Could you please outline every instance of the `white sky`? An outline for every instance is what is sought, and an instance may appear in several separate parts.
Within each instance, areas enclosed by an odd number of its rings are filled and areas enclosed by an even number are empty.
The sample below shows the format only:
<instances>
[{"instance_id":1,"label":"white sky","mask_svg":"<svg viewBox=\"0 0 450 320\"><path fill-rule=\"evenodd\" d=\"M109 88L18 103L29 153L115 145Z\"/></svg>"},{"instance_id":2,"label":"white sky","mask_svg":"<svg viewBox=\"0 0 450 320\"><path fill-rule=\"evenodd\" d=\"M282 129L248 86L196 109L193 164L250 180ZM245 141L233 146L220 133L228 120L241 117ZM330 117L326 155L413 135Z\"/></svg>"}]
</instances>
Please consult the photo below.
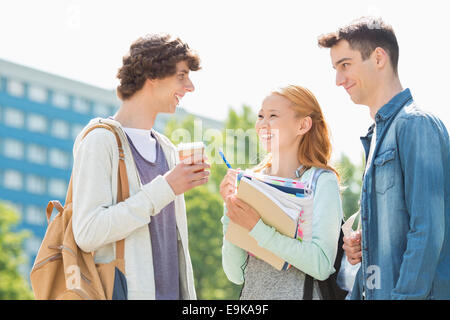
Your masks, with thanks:
<instances>
[{"instance_id":1,"label":"white sky","mask_svg":"<svg viewBox=\"0 0 450 320\"><path fill-rule=\"evenodd\" d=\"M41 1L1 1L0 6L0 58L4 59L108 89L116 88L118 82L115 77L122 58L132 41L146 33L165 32L179 36L200 54L203 70L191 73L196 92L186 95L180 104L190 112L224 121L230 106L238 108L245 103L257 110L263 98L270 89L290 82L310 88L318 98L333 135L334 157L344 152L355 162L359 161L362 150L359 137L365 134L372 121L367 107L353 104L344 89L335 86L335 76L327 49L318 49L317 35L329 32L363 15L381 16L394 27L400 47L399 74L404 88L409 87L418 103L442 119L448 128L450 121L448 90L450 69L449 56L449 2L436 0L420 1L322 1L278 0L266 1L236 0L218 1L214 0L166 1L97 1L65 0Z\"/></svg>"}]
</instances>

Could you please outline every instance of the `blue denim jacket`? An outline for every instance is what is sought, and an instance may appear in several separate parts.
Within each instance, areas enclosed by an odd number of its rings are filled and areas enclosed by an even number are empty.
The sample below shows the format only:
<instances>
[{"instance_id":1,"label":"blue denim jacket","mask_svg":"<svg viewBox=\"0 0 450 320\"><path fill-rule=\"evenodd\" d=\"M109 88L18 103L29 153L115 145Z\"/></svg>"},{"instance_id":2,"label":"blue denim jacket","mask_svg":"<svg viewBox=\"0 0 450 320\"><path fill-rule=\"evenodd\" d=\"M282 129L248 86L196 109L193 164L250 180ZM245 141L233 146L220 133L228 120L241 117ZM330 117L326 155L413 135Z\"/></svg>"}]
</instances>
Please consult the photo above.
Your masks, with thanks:
<instances>
[{"instance_id":1,"label":"blue denim jacket","mask_svg":"<svg viewBox=\"0 0 450 320\"><path fill-rule=\"evenodd\" d=\"M449 136L444 124L436 117L419 109L414 102L410 90L406 89L394 97L378 111L375 117L377 140L372 162L363 179L361 202L362 240L362 262L356 278L352 293L352 299L361 299L364 289L366 299L450 299L450 236L449 232L450 212L449 198L450 192L450 159ZM369 150L374 127L372 126L366 136L361 138L367 157Z\"/></svg>"}]
</instances>

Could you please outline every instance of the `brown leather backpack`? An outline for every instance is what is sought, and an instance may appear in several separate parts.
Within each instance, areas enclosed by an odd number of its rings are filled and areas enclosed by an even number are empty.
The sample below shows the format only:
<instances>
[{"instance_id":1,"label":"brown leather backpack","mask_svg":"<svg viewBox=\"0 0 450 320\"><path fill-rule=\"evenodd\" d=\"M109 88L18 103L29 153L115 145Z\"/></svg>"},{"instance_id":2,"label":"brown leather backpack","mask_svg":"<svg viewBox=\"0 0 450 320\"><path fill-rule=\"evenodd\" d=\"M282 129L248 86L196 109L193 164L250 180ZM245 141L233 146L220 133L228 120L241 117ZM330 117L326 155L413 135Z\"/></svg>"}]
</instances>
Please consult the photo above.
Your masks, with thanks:
<instances>
[{"instance_id":1,"label":"brown leather backpack","mask_svg":"<svg viewBox=\"0 0 450 320\"><path fill-rule=\"evenodd\" d=\"M36 299L79 300L88 300L93 299L98 300L127 299L127 289L125 276L124 245L124 238L116 243L116 259L109 263L101 264L94 264L94 253L82 251L76 244L72 228L72 178L71 176L66 196L64 208L59 201L49 201L46 211L48 226L30 274L31 283ZM129 197L129 188L122 146L119 136L113 127L104 123L100 123L88 128L83 137L95 128L104 128L114 133L118 144L119 156L117 203L123 201ZM50 217L55 207L59 212L50 223Z\"/></svg>"}]
</instances>

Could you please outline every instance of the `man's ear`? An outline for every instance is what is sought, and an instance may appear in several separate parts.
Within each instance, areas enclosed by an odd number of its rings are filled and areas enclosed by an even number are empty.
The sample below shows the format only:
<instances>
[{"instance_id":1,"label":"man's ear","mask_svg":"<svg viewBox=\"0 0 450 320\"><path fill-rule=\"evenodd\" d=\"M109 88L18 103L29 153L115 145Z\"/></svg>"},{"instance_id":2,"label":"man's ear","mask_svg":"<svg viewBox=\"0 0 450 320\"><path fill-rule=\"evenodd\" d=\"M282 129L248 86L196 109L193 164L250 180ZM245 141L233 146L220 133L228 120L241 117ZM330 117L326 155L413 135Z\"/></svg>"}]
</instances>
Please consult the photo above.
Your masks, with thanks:
<instances>
[{"instance_id":1,"label":"man's ear","mask_svg":"<svg viewBox=\"0 0 450 320\"><path fill-rule=\"evenodd\" d=\"M389 57L387 53L383 48L379 47L377 47L372 54L374 56L375 62L378 68L380 69L384 68L387 63L388 63Z\"/></svg>"},{"instance_id":2,"label":"man's ear","mask_svg":"<svg viewBox=\"0 0 450 320\"><path fill-rule=\"evenodd\" d=\"M158 80L156 79L151 79L147 78L144 83L142 87L143 90L144 88L144 91L149 92L153 91L153 90L155 87Z\"/></svg>"},{"instance_id":3,"label":"man's ear","mask_svg":"<svg viewBox=\"0 0 450 320\"><path fill-rule=\"evenodd\" d=\"M153 79L147 78L144 83L144 86L154 86L156 81L156 79Z\"/></svg>"},{"instance_id":4,"label":"man's ear","mask_svg":"<svg viewBox=\"0 0 450 320\"><path fill-rule=\"evenodd\" d=\"M307 116L303 118L300 120L299 134L303 135L305 134L311 129L312 125L312 120L310 116Z\"/></svg>"}]
</instances>

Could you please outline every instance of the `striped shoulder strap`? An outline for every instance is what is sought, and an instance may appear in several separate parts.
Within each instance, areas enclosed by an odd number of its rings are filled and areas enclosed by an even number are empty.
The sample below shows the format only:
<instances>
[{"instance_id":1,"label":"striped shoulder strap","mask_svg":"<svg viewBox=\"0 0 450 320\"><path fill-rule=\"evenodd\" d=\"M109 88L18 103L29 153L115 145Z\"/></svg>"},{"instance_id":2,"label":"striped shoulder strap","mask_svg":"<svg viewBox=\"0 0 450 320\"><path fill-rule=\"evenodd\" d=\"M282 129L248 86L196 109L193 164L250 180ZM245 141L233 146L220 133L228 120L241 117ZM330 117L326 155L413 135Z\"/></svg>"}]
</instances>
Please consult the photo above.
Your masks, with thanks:
<instances>
[{"instance_id":1,"label":"striped shoulder strap","mask_svg":"<svg viewBox=\"0 0 450 320\"><path fill-rule=\"evenodd\" d=\"M307 188L312 191L315 192L315 190L319 176L324 172L331 172L331 171L326 169L318 168L319 169L314 169L314 170L309 181L308 180Z\"/></svg>"}]
</instances>

